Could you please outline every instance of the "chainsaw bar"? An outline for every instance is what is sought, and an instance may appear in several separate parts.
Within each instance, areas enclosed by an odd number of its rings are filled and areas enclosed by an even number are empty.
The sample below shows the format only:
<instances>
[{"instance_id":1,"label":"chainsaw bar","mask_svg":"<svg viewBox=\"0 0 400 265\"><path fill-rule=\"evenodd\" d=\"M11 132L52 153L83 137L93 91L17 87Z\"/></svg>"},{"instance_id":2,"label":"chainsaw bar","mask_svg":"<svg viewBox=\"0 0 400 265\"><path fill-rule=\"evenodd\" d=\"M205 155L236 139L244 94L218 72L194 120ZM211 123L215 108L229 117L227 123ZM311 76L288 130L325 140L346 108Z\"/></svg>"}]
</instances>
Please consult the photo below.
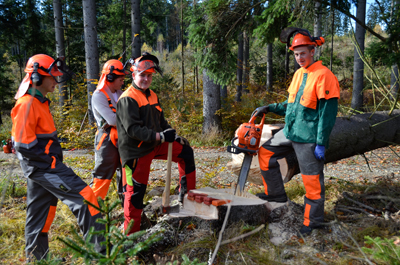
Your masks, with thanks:
<instances>
[{"instance_id":1,"label":"chainsaw bar","mask_svg":"<svg viewBox=\"0 0 400 265\"><path fill-rule=\"evenodd\" d=\"M252 161L253 155L250 155L245 153L244 156L244 157L240 171L238 178L237 185L234 194L235 196L237 192L240 196L243 193L244 189L247 179L250 170L250 166Z\"/></svg>"}]
</instances>

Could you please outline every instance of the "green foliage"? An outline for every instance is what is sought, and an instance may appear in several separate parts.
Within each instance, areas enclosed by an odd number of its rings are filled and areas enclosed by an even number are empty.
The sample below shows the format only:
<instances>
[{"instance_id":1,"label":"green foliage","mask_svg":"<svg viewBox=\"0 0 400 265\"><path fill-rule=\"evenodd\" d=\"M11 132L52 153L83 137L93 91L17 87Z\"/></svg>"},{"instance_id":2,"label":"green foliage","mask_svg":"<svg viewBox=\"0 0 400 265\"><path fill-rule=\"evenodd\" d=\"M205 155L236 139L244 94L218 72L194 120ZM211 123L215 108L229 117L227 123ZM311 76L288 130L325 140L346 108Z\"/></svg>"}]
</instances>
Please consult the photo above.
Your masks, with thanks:
<instances>
[{"instance_id":1,"label":"green foliage","mask_svg":"<svg viewBox=\"0 0 400 265\"><path fill-rule=\"evenodd\" d=\"M4 140L6 140L11 139L12 121L10 116L2 115L2 121L4 123L0 125L0 142Z\"/></svg>"},{"instance_id":2,"label":"green foliage","mask_svg":"<svg viewBox=\"0 0 400 265\"><path fill-rule=\"evenodd\" d=\"M172 262L174 263L168 262L167 265L205 265L208 263L206 262L199 262L197 258L195 258L192 262L184 253L182 256L182 262L176 261Z\"/></svg>"},{"instance_id":3,"label":"green foliage","mask_svg":"<svg viewBox=\"0 0 400 265\"><path fill-rule=\"evenodd\" d=\"M107 197L105 201L99 200L99 207L86 201L86 203L100 211L104 217L96 221L105 225L105 230L95 232L93 226L86 239L79 235L75 228L73 232L74 239L68 238L57 238L66 245L67 249L71 250L74 254L74 258L83 258L86 265L87 264L92 264L92 261L96 261L96 264L126 264L129 258L136 256L140 252L148 249L150 245L160 240L162 238L156 233L143 241L136 243L139 238L146 234L146 231L141 231L128 235L121 232L117 225L119 223L123 222L125 218L112 219L112 212L120 205L121 201L117 200L111 203ZM98 253L95 249L95 244L90 242L93 235L103 235L105 239L103 243L106 251L103 253ZM132 220L126 231L130 231L133 225L133 221ZM132 264L140 264L138 261L134 260Z\"/></svg>"},{"instance_id":4,"label":"green foliage","mask_svg":"<svg viewBox=\"0 0 400 265\"><path fill-rule=\"evenodd\" d=\"M400 264L400 248L398 245L394 244L394 240L392 239L383 238L383 239L379 237L373 238L370 236L365 236L365 243L369 247L362 247L362 250L366 253L370 254L376 261L381 262L385 264L391 264L396 265Z\"/></svg>"}]
</instances>

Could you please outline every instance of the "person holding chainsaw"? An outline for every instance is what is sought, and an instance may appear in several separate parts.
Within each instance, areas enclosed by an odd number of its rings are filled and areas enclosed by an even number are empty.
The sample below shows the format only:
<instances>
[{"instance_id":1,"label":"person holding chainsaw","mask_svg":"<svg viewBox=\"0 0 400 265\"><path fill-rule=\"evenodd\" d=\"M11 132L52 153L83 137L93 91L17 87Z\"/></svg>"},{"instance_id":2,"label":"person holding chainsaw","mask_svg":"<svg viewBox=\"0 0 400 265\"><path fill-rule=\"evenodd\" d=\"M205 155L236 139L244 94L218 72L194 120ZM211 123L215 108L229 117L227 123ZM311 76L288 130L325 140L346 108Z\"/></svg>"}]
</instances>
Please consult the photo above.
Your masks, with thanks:
<instances>
[{"instance_id":1,"label":"person holding chainsaw","mask_svg":"<svg viewBox=\"0 0 400 265\"><path fill-rule=\"evenodd\" d=\"M67 81L73 74L60 58L56 59L44 54L37 54L28 59L25 70L26 75L20 85L15 97L16 103L11 112L12 124L12 140L24 175L27 179L27 200L25 235L25 251L28 262L45 259L49 251L48 238L48 233L56 213L57 204L59 199L68 206L77 219L80 228L86 238L91 227L98 231L105 229L104 225L96 222L96 218L101 218L100 211L84 203L84 199L98 206L96 198L92 190L85 182L63 163L63 155L61 146L58 139L54 122L49 107L50 101L44 96L54 91L56 84ZM100 252L104 251L106 247L99 245L105 238L99 235L93 235L91 241L96 244L96 250Z\"/></svg>"},{"instance_id":2,"label":"person holding chainsaw","mask_svg":"<svg viewBox=\"0 0 400 265\"><path fill-rule=\"evenodd\" d=\"M117 105L117 125L119 150L124 171L123 182L126 190L125 194L124 213L125 218L124 229L127 230L130 221L134 220L133 226L128 233L130 234L140 230L141 216L144 207L143 201L148 181L150 170L150 166L153 159L167 160L168 143L173 143L172 161L177 162L180 176L179 181L179 200L183 202L183 196L189 191L195 188L196 174L193 150L186 139L177 135L175 130L170 126L165 117L158 98L154 91L150 89L153 75L156 71L162 74L157 57L145 52L143 55L138 58L129 60L133 79L132 85L121 95Z\"/></svg>"},{"instance_id":3,"label":"person holding chainsaw","mask_svg":"<svg viewBox=\"0 0 400 265\"><path fill-rule=\"evenodd\" d=\"M300 230L300 234L305 235L310 234L313 229L320 227L324 219L324 212L325 192L323 171L325 156L325 151L328 147L330 134L335 123L338 107L338 100L340 96L340 90L338 81L335 75L319 61L314 60L315 47L321 45L325 42L323 37L312 37L308 31L300 28L288 28L283 30L280 37L281 41L288 43L289 48L294 52L295 59L301 68L295 72L293 79L288 89L289 95L288 99L282 103L276 103L257 108L254 114L261 117L269 111L285 117L285 126L270 139L259 148L259 163L264 182L265 193L257 194L260 198L274 202L287 202L287 197L277 160L294 151L297 157L306 193L304 200L304 218L303 225ZM294 36L291 46L289 46L291 36Z\"/></svg>"},{"instance_id":4,"label":"person holding chainsaw","mask_svg":"<svg viewBox=\"0 0 400 265\"><path fill-rule=\"evenodd\" d=\"M122 93L121 88L124 84L125 75L129 73L124 70L124 64L117 59L113 59L108 61L104 64L98 86L92 96L92 107L97 126L97 130L95 138L95 166L92 174L93 178L91 186L96 196L105 199L114 173L116 172L116 177L118 193L123 205L122 175L122 171L118 147L118 136L116 127L117 123L116 112L117 103L118 99Z\"/></svg>"}]
</instances>

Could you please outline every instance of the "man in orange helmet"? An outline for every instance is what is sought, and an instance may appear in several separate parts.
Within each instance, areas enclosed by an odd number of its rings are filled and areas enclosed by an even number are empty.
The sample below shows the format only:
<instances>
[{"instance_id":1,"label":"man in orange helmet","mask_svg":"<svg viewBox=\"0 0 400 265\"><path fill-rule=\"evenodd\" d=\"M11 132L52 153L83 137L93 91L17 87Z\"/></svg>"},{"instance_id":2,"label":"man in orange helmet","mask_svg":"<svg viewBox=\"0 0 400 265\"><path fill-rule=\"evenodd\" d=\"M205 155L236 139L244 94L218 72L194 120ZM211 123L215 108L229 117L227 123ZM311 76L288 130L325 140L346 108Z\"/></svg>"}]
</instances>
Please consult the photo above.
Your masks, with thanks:
<instances>
[{"instance_id":1,"label":"man in orange helmet","mask_svg":"<svg viewBox=\"0 0 400 265\"><path fill-rule=\"evenodd\" d=\"M86 238L91 227L98 231L104 229L104 225L96 223L96 219L101 217L100 211L84 203L84 199L98 206L96 198L91 188L69 168L63 164L63 153L57 137L57 133L49 107L50 101L45 97L47 93L53 92L57 83L65 82L72 74L61 59L54 59L47 55L38 54L31 57L28 61L25 69L26 75L20 85L16 97L17 101L11 113L12 121L12 140L14 144L17 156L20 161L21 167L27 180L27 202L25 236L26 244L25 251L29 261L45 259L49 250L48 241L48 232L55 216L57 203L59 199L68 206L76 217L81 230ZM104 250L104 246L99 245L105 239L98 235L93 235L92 242L96 244L96 249L100 252Z\"/></svg>"},{"instance_id":2,"label":"man in orange helmet","mask_svg":"<svg viewBox=\"0 0 400 265\"><path fill-rule=\"evenodd\" d=\"M176 135L175 130L171 128L164 116L164 114L157 96L153 91L149 89L152 82L152 77L156 70L161 74L161 70L158 65L159 63L157 57L145 52L143 56L131 61L132 66L131 68L133 80L132 84L121 96L117 105L117 125L119 150L122 162L123 170L125 171L123 184L126 185L124 212L125 220L124 227L125 231L130 221L134 219L134 224L129 234L140 230L141 216L143 209L143 201L148 181L150 170L150 166L153 159L167 160L168 142L173 142L173 148L172 161L177 162L180 176L179 183L179 200L182 201L185 193L192 189L195 189L196 175L193 151L187 140Z\"/></svg>"},{"instance_id":3,"label":"man in orange helmet","mask_svg":"<svg viewBox=\"0 0 400 265\"><path fill-rule=\"evenodd\" d=\"M93 178L91 186L96 196L105 199L114 173L117 172L117 185L119 195L123 203L122 178L122 174L120 158L118 151L118 137L116 127L116 109L118 99L122 93L121 88L124 84L124 80L127 73L124 69L124 65L118 60L113 59L108 61L104 64L99 83L92 97L92 108L98 129L95 138L95 167L92 173Z\"/></svg>"},{"instance_id":4,"label":"man in orange helmet","mask_svg":"<svg viewBox=\"0 0 400 265\"><path fill-rule=\"evenodd\" d=\"M307 30L296 28L287 28L281 34L281 41L290 43L290 37L295 34L290 48L294 53L296 61L301 67L295 74L288 90L289 96L285 102L272 104L256 109L256 115L261 116L266 113L272 112L285 117L285 127L260 147L259 152L259 162L265 189L264 193L257 194L260 198L274 202L287 202L287 197L277 160L294 151L297 157L306 193L304 200L304 218L303 225L299 231L301 235L311 234L312 229L320 227L324 219L324 208L325 194L323 169L325 157L325 149L328 148L329 137L336 120L340 90L338 81L334 74L319 61L314 61L315 47L322 45L325 40L321 37L312 37Z\"/></svg>"}]
</instances>

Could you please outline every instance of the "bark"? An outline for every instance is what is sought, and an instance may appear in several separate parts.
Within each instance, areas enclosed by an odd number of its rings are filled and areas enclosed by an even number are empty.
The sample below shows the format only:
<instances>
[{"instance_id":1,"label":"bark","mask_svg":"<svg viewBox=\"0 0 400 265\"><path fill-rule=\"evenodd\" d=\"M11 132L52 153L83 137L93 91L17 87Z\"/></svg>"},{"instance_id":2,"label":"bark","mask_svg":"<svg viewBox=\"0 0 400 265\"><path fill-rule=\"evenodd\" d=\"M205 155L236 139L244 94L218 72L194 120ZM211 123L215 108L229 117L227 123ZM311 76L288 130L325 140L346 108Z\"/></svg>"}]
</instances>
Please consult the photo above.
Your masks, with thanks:
<instances>
[{"instance_id":1,"label":"bark","mask_svg":"<svg viewBox=\"0 0 400 265\"><path fill-rule=\"evenodd\" d=\"M352 108L357 110L361 110L363 106L363 85L364 67L364 63L360 57L359 52L355 46L354 53L354 60L353 83L353 90L351 106ZM363 55L364 51L365 33L365 29L361 25L357 23L355 35L360 51ZM366 4L366 0L359 0L357 8L357 18L361 21L365 23Z\"/></svg>"},{"instance_id":2,"label":"bark","mask_svg":"<svg viewBox=\"0 0 400 265\"><path fill-rule=\"evenodd\" d=\"M242 85L243 79L242 81L243 71L243 33L239 33L238 38L238 46L237 65L237 76L236 95L236 99L235 97L236 102L240 102L241 101L242 89Z\"/></svg>"},{"instance_id":3,"label":"bark","mask_svg":"<svg viewBox=\"0 0 400 265\"><path fill-rule=\"evenodd\" d=\"M321 2L317 1L316 0L314 7L314 30L313 35L316 36L321 36ZM316 47L315 52L315 59L318 60L320 56L321 52L320 47Z\"/></svg>"},{"instance_id":4,"label":"bark","mask_svg":"<svg viewBox=\"0 0 400 265\"><path fill-rule=\"evenodd\" d=\"M400 110L395 110L391 116L385 111L377 112L371 116L371 113L361 114L352 116L350 119L344 118L337 118L336 123L330 137L330 144L326 154L326 163L335 161L363 153L395 143L400 145Z\"/></svg>"},{"instance_id":5,"label":"bark","mask_svg":"<svg viewBox=\"0 0 400 265\"><path fill-rule=\"evenodd\" d=\"M181 65L182 79L182 95L184 95L185 87L185 81L184 56L184 49L183 32L183 26L184 28L183 21L183 0L181 0L181 22L181 29L180 33L181 41L181 53L182 61Z\"/></svg>"},{"instance_id":6,"label":"bark","mask_svg":"<svg viewBox=\"0 0 400 265\"><path fill-rule=\"evenodd\" d=\"M61 0L53 0L54 20L55 27L55 31L56 47L57 57L65 57L64 33L63 21L62 10ZM63 107L66 99L67 99L67 85L65 82L59 84L59 92L60 94L59 99L59 103L60 107Z\"/></svg>"},{"instance_id":7,"label":"bark","mask_svg":"<svg viewBox=\"0 0 400 265\"><path fill-rule=\"evenodd\" d=\"M123 0L123 14L122 18L123 26L123 38L122 43L123 55L122 62L125 63L126 61L126 0Z\"/></svg>"},{"instance_id":8,"label":"bark","mask_svg":"<svg viewBox=\"0 0 400 265\"><path fill-rule=\"evenodd\" d=\"M207 134L209 132L215 127L220 131L222 127L221 124L221 117L218 115L216 115L216 111L218 111L221 107L220 90L220 86L213 81L207 74L207 70L205 68L203 71L203 119L204 117L203 126L203 134Z\"/></svg>"},{"instance_id":9,"label":"bark","mask_svg":"<svg viewBox=\"0 0 400 265\"><path fill-rule=\"evenodd\" d=\"M272 53L273 44L268 42L267 46L267 68L266 85L267 91L271 91L273 82L273 70Z\"/></svg>"},{"instance_id":10,"label":"bark","mask_svg":"<svg viewBox=\"0 0 400 265\"><path fill-rule=\"evenodd\" d=\"M97 42L97 32L96 11L95 0L83 0L83 10L84 28L85 50L86 65L87 77L87 88L89 123L94 125L94 117L92 112L91 97L96 88L99 76L99 56Z\"/></svg>"},{"instance_id":11,"label":"bark","mask_svg":"<svg viewBox=\"0 0 400 265\"><path fill-rule=\"evenodd\" d=\"M141 26L140 13L140 0L131 0L131 20L132 40L132 56L133 58L137 58L141 56L141 49L140 30Z\"/></svg>"},{"instance_id":12,"label":"bark","mask_svg":"<svg viewBox=\"0 0 400 265\"><path fill-rule=\"evenodd\" d=\"M245 31L243 37L244 41L243 54L243 92L249 93L248 92L250 91L248 89L250 72L249 61L249 52L250 48L249 37L248 32Z\"/></svg>"},{"instance_id":13,"label":"bark","mask_svg":"<svg viewBox=\"0 0 400 265\"><path fill-rule=\"evenodd\" d=\"M228 104L227 99L228 94L227 93L227 86L225 85L221 85L220 88L221 103L221 107L225 110L226 110L228 105L226 104Z\"/></svg>"}]
</instances>

